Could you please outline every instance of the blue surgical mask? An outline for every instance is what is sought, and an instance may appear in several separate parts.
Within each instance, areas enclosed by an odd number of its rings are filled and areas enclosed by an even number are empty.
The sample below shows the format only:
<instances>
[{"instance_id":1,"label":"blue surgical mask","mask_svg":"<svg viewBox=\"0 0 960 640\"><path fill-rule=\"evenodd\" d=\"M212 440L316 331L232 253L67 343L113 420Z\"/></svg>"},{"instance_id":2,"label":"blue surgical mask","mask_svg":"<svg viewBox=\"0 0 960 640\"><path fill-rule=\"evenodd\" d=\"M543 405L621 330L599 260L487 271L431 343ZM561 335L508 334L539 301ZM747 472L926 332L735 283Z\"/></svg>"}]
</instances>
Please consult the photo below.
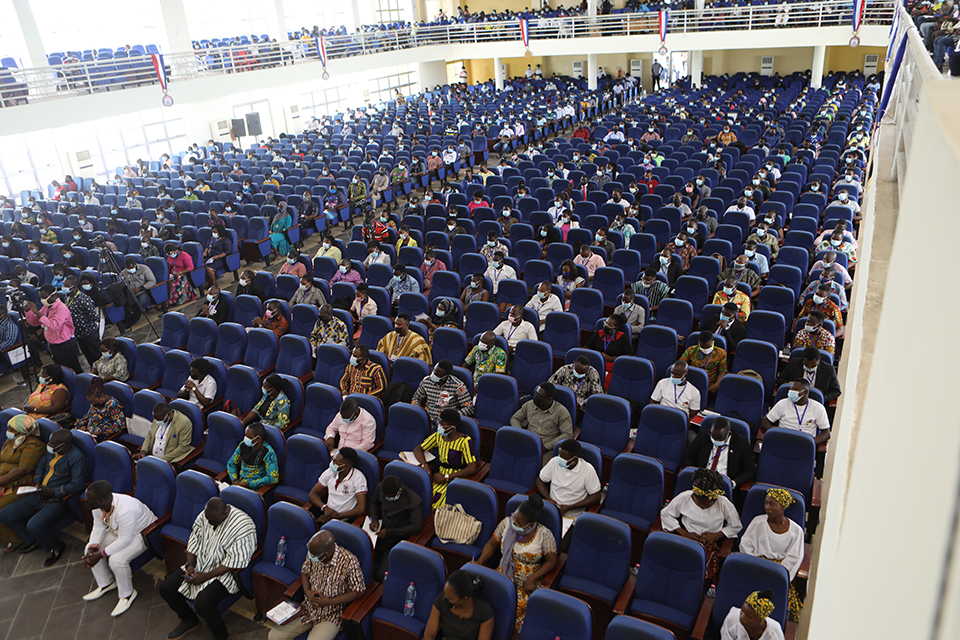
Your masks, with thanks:
<instances>
[{"instance_id":1,"label":"blue surgical mask","mask_svg":"<svg viewBox=\"0 0 960 640\"><path fill-rule=\"evenodd\" d=\"M715 439L711 436L710 438L713 445L717 447L723 446L726 442L726 440L717 440Z\"/></svg>"},{"instance_id":2,"label":"blue surgical mask","mask_svg":"<svg viewBox=\"0 0 960 640\"><path fill-rule=\"evenodd\" d=\"M351 356L350 359L350 365L354 366L354 367L358 366L358 360L355 356Z\"/></svg>"},{"instance_id":3,"label":"blue surgical mask","mask_svg":"<svg viewBox=\"0 0 960 640\"><path fill-rule=\"evenodd\" d=\"M310 561L319 563L320 562L320 558L309 552L308 551L307 555Z\"/></svg>"},{"instance_id":4,"label":"blue surgical mask","mask_svg":"<svg viewBox=\"0 0 960 640\"><path fill-rule=\"evenodd\" d=\"M428 376L430 380L435 383L439 383L441 380L441 378L433 373L432 373Z\"/></svg>"},{"instance_id":5,"label":"blue surgical mask","mask_svg":"<svg viewBox=\"0 0 960 640\"><path fill-rule=\"evenodd\" d=\"M670 380L671 380L672 384L677 385L682 385L684 381L684 377L677 377L671 376Z\"/></svg>"},{"instance_id":6,"label":"blue surgical mask","mask_svg":"<svg viewBox=\"0 0 960 640\"><path fill-rule=\"evenodd\" d=\"M788 391L787 398L793 403L797 403L800 398L800 392L792 389Z\"/></svg>"},{"instance_id":7,"label":"blue surgical mask","mask_svg":"<svg viewBox=\"0 0 960 640\"><path fill-rule=\"evenodd\" d=\"M337 474L338 474L340 470L340 466L335 463L332 459L329 465L329 469L332 473Z\"/></svg>"},{"instance_id":8,"label":"blue surgical mask","mask_svg":"<svg viewBox=\"0 0 960 640\"><path fill-rule=\"evenodd\" d=\"M384 500L391 502L394 502L400 499L401 493L396 494L398 495L392 496L384 496Z\"/></svg>"},{"instance_id":9,"label":"blue surgical mask","mask_svg":"<svg viewBox=\"0 0 960 640\"><path fill-rule=\"evenodd\" d=\"M206 297L207 301L211 303L212 303L216 300L216 296L215 296L211 294L207 294Z\"/></svg>"},{"instance_id":10,"label":"blue surgical mask","mask_svg":"<svg viewBox=\"0 0 960 640\"><path fill-rule=\"evenodd\" d=\"M56 453L52 446L47 445L46 448L47 452L52 455L56 455Z\"/></svg>"},{"instance_id":11,"label":"blue surgical mask","mask_svg":"<svg viewBox=\"0 0 960 640\"><path fill-rule=\"evenodd\" d=\"M92 290L93 286L94 285L88 284L81 285L81 286L84 291L88 291Z\"/></svg>"},{"instance_id":12,"label":"blue surgical mask","mask_svg":"<svg viewBox=\"0 0 960 640\"><path fill-rule=\"evenodd\" d=\"M16 432L6 431L6 439L9 440L13 440L16 436Z\"/></svg>"},{"instance_id":13,"label":"blue surgical mask","mask_svg":"<svg viewBox=\"0 0 960 640\"><path fill-rule=\"evenodd\" d=\"M114 354L113 354L109 352L105 352L107 353L102 353L102 358L108 360L113 357Z\"/></svg>"},{"instance_id":14,"label":"blue surgical mask","mask_svg":"<svg viewBox=\"0 0 960 640\"><path fill-rule=\"evenodd\" d=\"M562 468L568 468L569 466L569 462L561 457L557 456L557 461L558 465Z\"/></svg>"},{"instance_id":15,"label":"blue surgical mask","mask_svg":"<svg viewBox=\"0 0 960 640\"><path fill-rule=\"evenodd\" d=\"M245 436L243 439L243 444L248 447L253 447L254 445L254 439Z\"/></svg>"},{"instance_id":16,"label":"blue surgical mask","mask_svg":"<svg viewBox=\"0 0 960 640\"><path fill-rule=\"evenodd\" d=\"M580 373L575 370L573 372L574 377L578 379L582 379L585 377L586 373Z\"/></svg>"}]
</instances>

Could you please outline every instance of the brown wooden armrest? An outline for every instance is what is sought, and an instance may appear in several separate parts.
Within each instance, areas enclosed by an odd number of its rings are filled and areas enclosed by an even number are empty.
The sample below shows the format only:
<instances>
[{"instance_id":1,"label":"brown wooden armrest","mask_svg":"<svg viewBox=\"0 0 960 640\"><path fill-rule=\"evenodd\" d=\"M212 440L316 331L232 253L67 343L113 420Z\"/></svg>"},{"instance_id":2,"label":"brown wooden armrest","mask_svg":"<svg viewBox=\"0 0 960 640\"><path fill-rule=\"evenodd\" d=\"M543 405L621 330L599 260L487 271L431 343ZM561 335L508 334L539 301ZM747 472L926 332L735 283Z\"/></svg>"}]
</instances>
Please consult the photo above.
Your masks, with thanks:
<instances>
[{"instance_id":1,"label":"brown wooden armrest","mask_svg":"<svg viewBox=\"0 0 960 640\"><path fill-rule=\"evenodd\" d=\"M374 591L383 586L375 581L371 581L361 596L349 604L341 616L343 620L350 620L352 616L354 616L357 610L359 610Z\"/></svg>"},{"instance_id":2,"label":"brown wooden armrest","mask_svg":"<svg viewBox=\"0 0 960 640\"><path fill-rule=\"evenodd\" d=\"M704 600L698 613L694 628L690 636L692 640L705 640L714 602L714 598L706 597Z\"/></svg>"},{"instance_id":3,"label":"brown wooden armrest","mask_svg":"<svg viewBox=\"0 0 960 640\"><path fill-rule=\"evenodd\" d=\"M806 580L809 578L809 573L812 555L812 545L809 543L804 543L804 548L803 557L797 573L797 577Z\"/></svg>"},{"instance_id":4,"label":"brown wooden armrest","mask_svg":"<svg viewBox=\"0 0 960 640\"><path fill-rule=\"evenodd\" d=\"M284 593L284 598L292 599L299 593L302 588L302 582L299 576L288 588Z\"/></svg>"},{"instance_id":5,"label":"brown wooden armrest","mask_svg":"<svg viewBox=\"0 0 960 640\"><path fill-rule=\"evenodd\" d=\"M205 448L205 443L200 443L184 458L180 461L178 463L180 466L185 468L192 464L196 460L200 458Z\"/></svg>"},{"instance_id":6,"label":"brown wooden armrest","mask_svg":"<svg viewBox=\"0 0 960 640\"><path fill-rule=\"evenodd\" d=\"M141 535L145 536L149 536L170 522L172 518L172 511L159 517L152 523L146 527L141 531Z\"/></svg>"},{"instance_id":7,"label":"brown wooden armrest","mask_svg":"<svg viewBox=\"0 0 960 640\"><path fill-rule=\"evenodd\" d=\"M227 472L226 470L214 477L215 481L220 482L224 482L227 480L228 474L228 470Z\"/></svg>"},{"instance_id":8,"label":"brown wooden armrest","mask_svg":"<svg viewBox=\"0 0 960 640\"><path fill-rule=\"evenodd\" d=\"M738 487L737 486L737 490L740 490L746 493L748 492L753 483L753 481L752 480L744 483Z\"/></svg>"},{"instance_id":9,"label":"brown wooden armrest","mask_svg":"<svg viewBox=\"0 0 960 640\"><path fill-rule=\"evenodd\" d=\"M257 494L264 498L268 492L274 489L282 483L283 477L281 473L279 483L267 485L256 490Z\"/></svg>"},{"instance_id":10,"label":"brown wooden armrest","mask_svg":"<svg viewBox=\"0 0 960 640\"><path fill-rule=\"evenodd\" d=\"M648 536L654 532L663 531L661 519L659 514L651 525L649 530L647 533Z\"/></svg>"},{"instance_id":11,"label":"brown wooden armrest","mask_svg":"<svg viewBox=\"0 0 960 640\"><path fill-rule=\"evenodd\" d=\"M564 567L567 559L567 553L560 553L558 556L558 560L555 568L541 579L541 586L549 589L558 578Z\"/></svg>"},{"instance_id":12,"label":"brown wooden armrest","mask_svg":"<svg viewBox=\"0 0 960 640\"><path fill-rule=\"evenodd\" d=\"M788 621L784 629L784 640L795 640L797 635L798 629L798 623Z\"/></svg>"},{"instance_id":13,"label":"brown wooden armrest","mask_svg":"<svg viewBox=\"0 0 960 640\"><path fill-rule=\"evenodd\" d=\"M366 598L362 597L353 603L345 611L342 618L350 622L360 623L360 621L369 616L378 605L382 597L383 589L383 584L378 584L370 594ZM357 605L358 601L362 604Z\"/></svg>"},{"instance_id":14,"label":"brown wooden armrest","mask_svg":"<svg viewBox=\"0 0 960 640\"><path fill-rule=\"evenodd\" d=\"M420 546L426 546L426 545L432 537L435 530L434 515L431 513L423 524L423 528L420 533L412 535L409 539L409 541Z\"/></svg>"},{"instance_id":15,"label":"brown wooden armrest","mask_svg":"<svg viewBox=\"0 0 960 640\"><path fill-rule=\"evenodd\" d=\"M613 612L616 615L621 615L625 614L633 594L635 590L635 586L637 581L637 576L631 574L628 578L619 596L614 605Z\"/></svg>"},{"instance_id":16,"label":"brown wooden armrest","mask_svg":"<svg viewBox=\"0 0 960 640\"><path fill-rule=\"evenodd\" d=\"M811 500L810 506L819 508L821 506L822 496L822 480L818 478L814 478L812 489Z\"/></svg>"},{"instance_id":17,"label":"brown wooden armrest","mask_svg":"<svg viewBox=\"0 0 960 640\"><path fill-rule=\"evenodd\" d=\"M817 453L827 453L828 450L829 440L818 444L817 449Z\"/></svg>"},{"instance_id":18,"label":"brown wooden armrest","mask_svg":"<svg viewBox=\"0 0 960 640\"><path fill-rule=\"evenodd\" d=\"M490 464L483 463L480 467L477 472L470 480L482 483L488 475L490 471Z\"/></svg>"}]
</instances>

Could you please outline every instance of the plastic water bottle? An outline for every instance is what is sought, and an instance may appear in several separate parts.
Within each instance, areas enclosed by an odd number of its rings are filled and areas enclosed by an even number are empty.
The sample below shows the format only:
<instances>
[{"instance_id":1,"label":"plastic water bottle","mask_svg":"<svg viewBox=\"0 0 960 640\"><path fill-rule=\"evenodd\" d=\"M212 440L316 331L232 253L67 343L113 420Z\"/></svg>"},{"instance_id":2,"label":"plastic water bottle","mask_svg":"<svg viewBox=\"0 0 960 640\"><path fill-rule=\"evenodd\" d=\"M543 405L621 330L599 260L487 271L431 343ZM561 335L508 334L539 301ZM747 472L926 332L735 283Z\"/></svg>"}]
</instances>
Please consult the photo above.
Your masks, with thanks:
<instances>
[{"instance_id":1,"label":"plastic water bottle","mask_svg":"<svg viewBox=\"0 0 960 640\"><path fill-rule=\"evenodd\" d=\"M275 562L276 566L281 566L285 564L285 561L287 549L287 541L283 535L278 543Z\"/></svg>"},{"instance_id":2,"label":"plastic water bottle","mask_svg":"<svg viewBox=\"0 0 960 640\"><path fill-rule=\"evenodd\" d=\"M414 616L415 610L415 605L417 594L416 588L414 582L410 582L406 592L404 608L404 616L410 617Z\"/></svg>"}]
</instances>

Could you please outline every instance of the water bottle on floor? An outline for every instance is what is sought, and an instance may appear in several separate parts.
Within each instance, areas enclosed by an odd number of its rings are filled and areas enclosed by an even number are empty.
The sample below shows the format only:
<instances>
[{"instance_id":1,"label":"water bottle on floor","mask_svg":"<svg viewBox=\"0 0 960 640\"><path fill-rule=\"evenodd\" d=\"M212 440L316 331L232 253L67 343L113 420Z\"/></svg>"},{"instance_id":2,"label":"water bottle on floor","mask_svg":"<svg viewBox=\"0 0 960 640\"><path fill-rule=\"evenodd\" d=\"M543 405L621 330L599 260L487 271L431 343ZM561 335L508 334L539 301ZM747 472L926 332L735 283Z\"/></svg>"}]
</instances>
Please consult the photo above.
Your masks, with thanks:
<instances>
[{"instance_id":1,"label":"water bottle on floor","mask_svg":"<svg viewBox=\"0 0 960 640\"><path fill-rule=\"evenodd\" d=\"M410 582L406 592L404 608L404 616L410 617L414 616L417 593L414 582Z\"/></svg>"},{"instance_id":2,"label":"water bottle on floor","mask_svg":"<svg viewBox=\"0 0 960 640\"><path fill-rule=\"evenodd\" d=\"M286 556L287 548L287 541L283 535L278 543L275 562L275 565L280 566L284 565Z\"/></svg>"}]
</instances>

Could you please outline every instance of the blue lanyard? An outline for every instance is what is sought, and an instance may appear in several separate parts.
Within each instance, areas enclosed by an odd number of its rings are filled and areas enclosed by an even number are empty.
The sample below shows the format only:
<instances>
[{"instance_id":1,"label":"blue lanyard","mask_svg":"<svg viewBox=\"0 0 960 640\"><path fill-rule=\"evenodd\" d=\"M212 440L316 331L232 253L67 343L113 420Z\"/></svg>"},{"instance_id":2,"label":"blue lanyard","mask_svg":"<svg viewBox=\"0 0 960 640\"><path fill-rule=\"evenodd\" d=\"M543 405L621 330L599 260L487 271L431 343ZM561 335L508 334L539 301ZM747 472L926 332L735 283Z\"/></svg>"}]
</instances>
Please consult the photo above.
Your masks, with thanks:
<instances>
[{"instance_id":1,"label":"blue lanyard","mask_svg":"<svg viewBox=\"0 0 960 640\"><path fill-rule=\"evenodd\" d=\"M684 385L674 385L675 400L675 404L678 404L679 398L681 398L683 395L686 389L686 384L682 384ZM681 386L682 388L679 394L677 394L677 386Z\"/></svg>"},{"instance_id":2,"label":"blue lanyard","mask_svg":"<svg viewBox=\"0 0 960 640\"><path fill-rule=\"evenodd\" d=\"M805 406L803 414L801 415L796 406L796 404L794 404L795 413L797 417L798 421L798 426L802 427L804 418L807 410L809 407L809 400Z\"/></svg>"}]
</instances>

